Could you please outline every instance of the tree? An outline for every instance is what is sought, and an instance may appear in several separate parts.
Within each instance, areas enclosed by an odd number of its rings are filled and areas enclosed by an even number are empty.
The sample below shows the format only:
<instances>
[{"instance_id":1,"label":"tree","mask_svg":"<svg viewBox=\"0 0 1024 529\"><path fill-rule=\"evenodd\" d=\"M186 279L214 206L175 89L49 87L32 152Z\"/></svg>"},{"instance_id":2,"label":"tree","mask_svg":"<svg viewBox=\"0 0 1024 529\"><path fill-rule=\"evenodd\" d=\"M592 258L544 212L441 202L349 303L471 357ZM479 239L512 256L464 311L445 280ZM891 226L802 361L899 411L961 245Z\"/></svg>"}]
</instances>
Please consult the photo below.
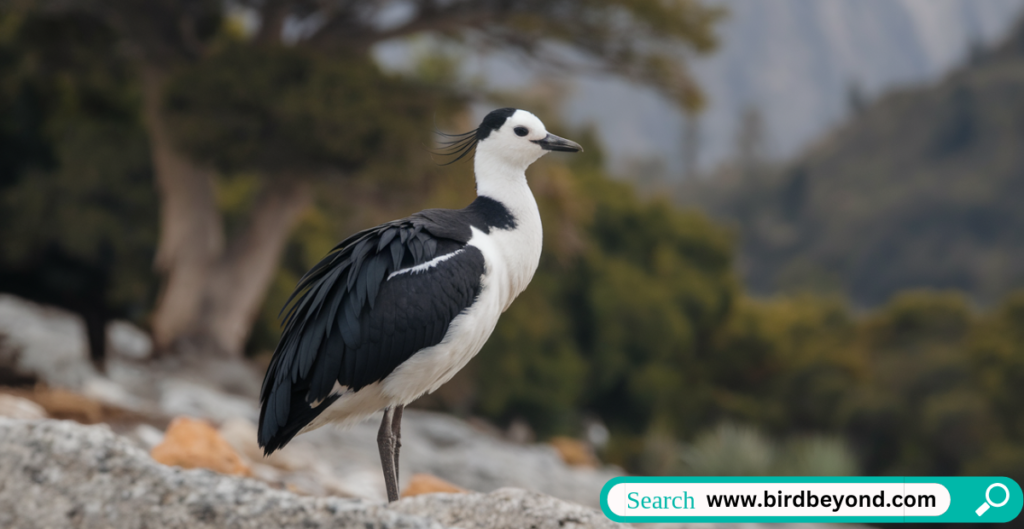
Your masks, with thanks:
<instances>
[{"instance_id":1,"label":"tree","mask_svg":"<svg viewBox=\"0 0 1024 529\"><path fill-rule=\"evenodd\" d=\"M156 286L148 270L156 241L155 196L145 133L138 118L138 91L130 67L123 61L109 60L118 40L100 23L78 15L21 17L0 11L0 139L0 290L79 312L86 325L89 347L94 359L100 360L104 351L106 322L113 317L141 320L151 304Z\"/></svg>"},{"instance_id":2,"label":"tree","mask_svg":"<svg viewBox=\"0 0 1024 529\"><path fill-rule=\"evenodd\" d=\"M160 200L160 233L155 265L164 282L151 322L156 345L166 351L189 346L239 355L291 228L311 201L309 174L282 176L285 167L260 167L263 172L277 175L266 178L259 198L254 201L246 227L229 239L217 204L214 181L216 162L196 155L206 146L191 145L175 132L173 87L178 75L223 53L225 17L221 2L210 0L118 0L69 2L62 0L7 0L9 7L86 13L105 22L123 38L140 71L144 109ZM682 66L682 48L706 51L715 45L710 26L719 13L694 1L664 2L658 0L597 2L528 0L508 1L490 0L349 2L321 0L244 0L233 4L255 16L259 26L253 33L235 41L237 58L291 53L317 55L327 62L338 57L368 65L370 49L379 42L427 32L473 46L486 45L517 50L543 64L560 64L552 43L567 45L588 56L596 67L656 85L689 109L701 106L700 93ZM256 116L267 111L264 101L242 110ZM349 175L364 168L356 162L345 171Z\"/></svg>"},{"instance_id":3,"label":"tree","mask_svg":"<svg viewBox=\"0 0 1024 529\"><path fill-rule=\"evenodd\" d=\"M991 403L1004 428L1003 434L1013 444L1020 447L1024 438L1024 415L1019 404L1024 400L1024 291L1017 291L1008 295L973 331L969 345L969 352L977 383ZM1024 454L1017 455L1017 472L1024 471Z\"/></svg>"}]
</instances>

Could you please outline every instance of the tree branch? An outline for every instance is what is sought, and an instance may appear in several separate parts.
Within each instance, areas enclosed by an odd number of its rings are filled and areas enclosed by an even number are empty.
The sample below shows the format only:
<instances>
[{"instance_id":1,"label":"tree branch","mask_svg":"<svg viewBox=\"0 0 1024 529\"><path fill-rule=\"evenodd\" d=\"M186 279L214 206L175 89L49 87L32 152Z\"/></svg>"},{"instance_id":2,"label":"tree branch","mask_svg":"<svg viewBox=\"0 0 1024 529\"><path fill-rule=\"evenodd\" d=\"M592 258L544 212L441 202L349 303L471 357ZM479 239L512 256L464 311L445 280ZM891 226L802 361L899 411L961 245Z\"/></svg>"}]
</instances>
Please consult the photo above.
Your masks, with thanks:
<instances>
[{"instance_id":1,"label":"tree branch","mask_svg":"<svg viewBox=\"0 0 1024 529\"><path fill-rule=\"evenodd\" d=\"M351 46L361 49L365 49L379 42L426 32L435 32L446 33L474 27L478 27L494 19L498 12L492 8L488 8L488 1L458 3L449 8L441 9L430 7L422 7L430 2L421 2L417 17L398 27L386 30L377 30L365 23L352 23L358 20L349 12L347 17L337 16L326 23L310 40L313 45L330 47Z\"/></svg>"}]
</instances>

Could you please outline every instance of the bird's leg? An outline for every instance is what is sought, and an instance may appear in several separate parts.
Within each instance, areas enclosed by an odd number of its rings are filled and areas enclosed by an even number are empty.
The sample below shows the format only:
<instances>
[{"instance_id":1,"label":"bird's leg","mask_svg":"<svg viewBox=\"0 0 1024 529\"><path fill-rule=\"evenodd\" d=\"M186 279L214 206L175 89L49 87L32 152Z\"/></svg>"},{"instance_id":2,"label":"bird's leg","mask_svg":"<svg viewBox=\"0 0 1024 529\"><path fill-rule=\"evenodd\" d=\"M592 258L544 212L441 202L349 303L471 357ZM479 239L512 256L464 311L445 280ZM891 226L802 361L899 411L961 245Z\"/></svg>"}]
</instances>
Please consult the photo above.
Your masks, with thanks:
<instances>
[{"instance_id":1,"label":"bird's leg","mask_svg":"<svg viewBox=\"0 0 1024 529\"><path fill-rule=\"evenodd\" d=\"M394 439L394 454L393 456L396 487L399 480L400 457L401 439L401 422L404 409L404 405L397 405L394 409L391 429Z\"/></svg>"},{"instance_id":2,"label":"bird's leg","mask_svg":"<svg viewBox=\"0 0 1024 529\"><path fill-rule=\"evenodd\" d=\"M395 439L392 430L392 422L393 412L392 408L388 407L384 411L382 422L378 434L378 445L388 499L389 503L398 500L398 489L394 453Z\"/></svg>"}]
</instances>

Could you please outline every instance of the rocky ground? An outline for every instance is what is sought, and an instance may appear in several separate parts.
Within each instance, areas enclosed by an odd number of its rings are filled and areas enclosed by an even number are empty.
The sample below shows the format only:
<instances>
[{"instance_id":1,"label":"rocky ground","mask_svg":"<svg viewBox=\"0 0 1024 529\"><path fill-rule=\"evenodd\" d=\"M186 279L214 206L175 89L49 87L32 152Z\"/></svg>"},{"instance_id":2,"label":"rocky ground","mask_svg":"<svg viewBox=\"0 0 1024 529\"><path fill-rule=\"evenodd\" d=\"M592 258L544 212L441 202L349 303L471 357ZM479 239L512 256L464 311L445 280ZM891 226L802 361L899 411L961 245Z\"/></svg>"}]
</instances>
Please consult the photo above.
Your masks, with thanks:
<instances>
[{"instance_id":1,"label":"rocky ground","mask_svg":"<svg viewBox=\"0 0 1024 529\"><path fill-rule=\"evenodd\" d=\"M256 445L257 398L262 372L251 364L200 357L152 359L149 338L143 331L125 322L115 322L108 330L109 349L106 373L101 374L87 360L84 326L74 315L0 293L0 528L281 528L532 528L539 529L608 528L616 526L597 510L600 487L622 470L598 464L586 444L569 438L553 444L514 443L492 426L437 413L408 409L402 422L401 500L387 505L376 445L376 424L371 421L343 431L327 427L301 436L269 458L264 458Z\"/></svg>"},{"instance_id":2,"label":"rocky ground","mask_svg":"<svg viewBox=\"0 0 1024 529\"><path fill-rule=\"evenodd\" d=\"M274 488L256 479L233 477L202 469L187 470L160 464L125 437L116 435L105 425L88 426L69 421L0 419L0 477L0 526L16 528L56 528L109 529L150 527L171 528L261 528L265 527L340 528L524 528L603 528L617 525L604 518L599 511L521 489L505 488L488 493L424 494L391 504L350 498L306 496Z\"/></svg>"},{"instance_id":3,"label":"rocky ground","mask_svg":"<svg viewBox=\"0 0 1024 529\"><path fill-rule=\"evenodd\" d=\"M257 401L261 372L249 364L198 357L153 360L148 335L123 321L111 325L108 334L110 344L106 374L101 374L87 360L84 326L73 314L0 294L0 368L3 379L23 382L19 387L0 386L0 420L0 527L518 527L602 527L611 525L596 509L600 487L621 471L613 467L566 464L581 459L548 444L524 444L506 441L499 430L438 413L410 409L404 417L400 484L406 499L386 507L376 440L377 425L371 421L346 430L326 428L301 436L270 458L264 458L256 445Z\"/></svg>"},{"instance_id":4,"label":"rocky ground","mask_svg":"<svg viewBox=\"0 0 1024 529\"><path fill-rule=\"evenodd\" d=\"M84 328L74 315L0 294L0 336L5 336L0 362L21 375L35 377L49 387L45 390L6 390L6 394L43 405L38 417L70 418L85 423L103 422L147 452L163 442L166 427L175 416L207 420L240 456L250 475L275 486L314 496L330 495L373 500L386 500L376 443L377 423L370 421L343 431L328 427L301 436L270 458L264 458L256 445L257 399L262 373L249 364L205 358L151 359L148 335L124 322L114 323L108 333L110 344L106 375L102 375L87 361ZM562 452L547 444L518 444L503 439L500 432L444 414L409 409L404 417L401 486L404 491L415 474L433 475L466 490L488 492L505 486L526 488L585 505L598 506L598 491L609 478L622 473L617 469L566 465Z\"/></svg>"}]
</instances>

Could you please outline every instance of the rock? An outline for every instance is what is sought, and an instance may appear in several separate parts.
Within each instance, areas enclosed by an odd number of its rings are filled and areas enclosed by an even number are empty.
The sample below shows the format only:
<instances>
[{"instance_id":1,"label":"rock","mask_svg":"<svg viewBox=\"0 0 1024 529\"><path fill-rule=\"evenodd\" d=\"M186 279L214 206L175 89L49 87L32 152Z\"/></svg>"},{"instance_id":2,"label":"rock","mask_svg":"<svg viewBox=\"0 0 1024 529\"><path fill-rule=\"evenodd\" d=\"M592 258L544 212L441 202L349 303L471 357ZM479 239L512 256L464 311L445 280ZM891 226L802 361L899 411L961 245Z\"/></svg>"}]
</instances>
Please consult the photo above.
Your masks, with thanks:
<instances>
[{"instance_id":1,"label":"rock","mask_svg":"<svg viewBox=\"0 0 1024 529\"><path fill-rule=\"evenodd\" d=\"M129 410L152 414L160 411L154 406L148 406L126 390L119 384L105 377L96 376L85 381L81 389L82 395L101 403ZM112 362L108 361L108 365Z\"/></svg>"},{"instance_id":2,"label":"rock","mask_svg":"<svg viewBox=\"0 0 1024 529\"><path fill-rule=\"evenodd\" d=\"M257 398L242 397L224 392L197 381L174 377L169 377L160 384L161 392L159 406L163 412L175 416L189 416L207 418L217 422L224 422L234 418L243 417L254 422L258 419Z\"/></svg>"},{"instance_id":3,"label":"rock","mask_svg":"<svg viewBox=\"0 0 1024 529\"><path fill-rule=\"evenodd\" d=\"M249 468L228 442L223 439L215 428L205 421L181 417L173 420L164 435L163 441L152 449L151 454L154 460L169 466L179 466L183 468L204 468L225 474L249 476L251 472Z\"/></svg>"},{"instance_id":4,"label":"rock","mask_svg":"<svg viewBox=\"0 0 1024 529\"><path fill-rule=\"evenodd\" d=\"M224 439L248 462L254 477L300 494L320 496L330 495L365 499L384 502L386 498L382 473L378 467L366 466L349 466L340 471L323 458L320 453L301 440L293 443L296 448L277 451L269 456L264 456L256 441L256 425L242 417L226 421L219 430Z\"/></svg>"},{"instance_id":5,"label":"rock","mask_svg":"<svg viewBox=\"0 0 1024 529\"><path fill-rule=\"evenodd\" d=\"M488 494L473 493L467 494L429 494L403 499L393 504L392 509L407 514L428 517L444 525L464 529L581 529L585 528L600 529L619 529L623 526L609 520L598 510L569 503L538 493L520 489L504 488Z\"/></svg>"},{"instance_id":6,"label":"rock","mask_svg":"<svg viewBox=\"0 0 1024 529\"><path fill-rule=\"evenodd\" d=\"M138 424L126 434L128 437L136 441L138 445L148 451L152 449L163 442L164 436L164 432L148 424Z\"/></svg>"},{"instance_id":7,"label":"rock","mask_svg":"<svg viewBox=\"0 0 1024 529\"><path fill-rule=\"evenodd\" d=\"M66 421L22 421L0 418L0 475L4 476L0 492L0 526L24 529L71 527L83 529L122 529L145 527L204 529L244 529L294 527L312 528L440 529L444 526L423 517L394 511L383 505L348 499L304 497L272 488L254 480L223 475L204 470L186 470L160 465L129 441L114 434L105 426L86 426Z\"/></svg>"},{"instance_id":8,"label":"rock","mask_svg":"<svg viewBox=\"0 0 1024 529\"><path fill-rule=\"evenodd\" d=\"M524 420L520 418L516 418L511 423L505 433L505 438L513 443L524 444L532 443L536 441L536 435L532 427Z\"/></svg>"},{"instance_id":9,"label":"rock","mask_svg":"<svg viewBox=\"0 0 1024 529\"><path fill-rule=\"evenodd\" d=\"M487 492L506 487L517 487L533 490L573 502L598 508L600 491L606 481L624 473L615 467L592 468L568 466L552 446L545 444L524 445L513 443L478 430L463 420L445 414L407 409L403 417L400 471L401 489L408 487L410 476L418 473L431 474L466 490ZM348 483L350 476L364 476L377 480L378 485L352 486L352 492L367 491L375 494L366 498L383 498L383 486L376 440L379 414L376 419L354 425L345 431L327 427L296 437L282 452L314 455L317 467Z\"/></svg>"},{"instance_id":10,"label":"rock","mask_svg":"<svg viewBox=\"0 0 1024 529\"><path fill-rule=\"evenodd\" d=\"M310 468L315 462L308 454L299 452L288 452L278 451L268 456L264 456L263 449L258 446L257 439L257 429L255 424L244 418L236 418L227 421L219 427L219 433L240 455L249 461L271 466L286 471L292 471Z\"/></svg>"},{"instance_id":11,"label":"rock","mask_svg":"<svg viewBox=\"0 0 1024 529\"><path fill-rule=\"evenodd\" d=\"M5 347L15 350L12 369L17 374L31 376L45 381L51 385L74 389L80 389L86 380L98 375L89 360L86 329L81 317L61 309L41 305L7 294L0 294L0 334L5 336Z\"/></svg>"},{"instance_id":12,"label":"rock","mask_svg":"<svg viewBox=\"0 0 1024 529\"><path fill-rule=\"evenodd\" d=\"M153 343L148 333L128 321L120 320L113 320L106 325L107 350L108 354L134 360L144 360L150 358L153 352Z\"/></svg>"},{"instance_id":13,"label":"rock","mask_svg":"<svg viewBox=\"0 0 1024 529\"><path fill-rule=\"evenodd\" d=\"M27 529L63 527L86 529L122 529L143 527L256 529L282 527L376 529L510 528L567 529L588 527L599 529L620 527L604 518L599 511L523 490L504 489L488 494L429 494L403 499L391 505L339 498L315 498L275 489L251 479L219 474L205 470L187 470L159 465L127 439L117 436L106 425L86 426L67 421L24 421L0 418L0 476L5 476L0 489L0 526Z\"/></svg>"},{"instance_id":14,"label":"rock","mask_svg":"<svg viewBox=\"0 0 1024 529\"><path fill-rule=\"evenodd\" d=\"M411 476L407 487L401 493L401 497L409 497L433 493L463 493L468 491L432 475L420 473Z\"/></svg>"},{"instance_id":15,"label":"rock","mask_svg":"<svg viewBox=\"0 0 1024 529\"><path fill-rule=\"evenodd\" d=\"M568 437L561 436L557 436L549 440L549 444L555 448L559 455L565 463L571 466L579 466L595 468L600 465L591 446L582 441Z\"/></svg>"},{"instance_id":16,"label":"rock","mask_svg":"<svg viewBox=\"0 0 1024 529\"><path fill-rule=\"evenodd\" d=\"M38 381L50 386L76 391L108 404L145 413L163 411L172 415L215 417L219 422L239 415L255 420L255 402L261 387L262 373L248 362L196 352L152 360L152 343L144 331L124 321L113 321L107 328L109 343L106 374L98 373L89 359L85 325L79 316L59 308L41 305L7 294L0 294L0 380Z\"/></svg>"},{"instance_id":17,"label":"rock","mask_svg":"<svg viewBox=\"0 0 1024 529\"><path fill-rule=\"evenodd\" d=\"M407 410L403 419L400 482L402 490L408 489L413 474L429 474L462 489L486 492L509 486L527 488L586 505L597 507L600 489L608 479L622 474L617 468L572 467L566 464L556 449L549 445L522 445L506 441L455 417L421 410ZM255 442L256 425L247 419L237 418L222 423L221 435L249 462L254 475L271 483L292 487L297 492L314 495L332 494L381 501L386 499L376 442L377 424L371 420L342 431L329 426L296 437L288 446L265 458Z\"/></svg>"},{"instance_id":18,"label":"rock","mask_svg":"<svg viewBox=\"0 0 1024 529\"><path fill-rule=\"evenodd\" d=\"M16 419L33 420L46 419L48 416L45 409L34 402L28 399L4 393L0 393L0 417L4 417Z\"/></svg>"}]
</instances>

